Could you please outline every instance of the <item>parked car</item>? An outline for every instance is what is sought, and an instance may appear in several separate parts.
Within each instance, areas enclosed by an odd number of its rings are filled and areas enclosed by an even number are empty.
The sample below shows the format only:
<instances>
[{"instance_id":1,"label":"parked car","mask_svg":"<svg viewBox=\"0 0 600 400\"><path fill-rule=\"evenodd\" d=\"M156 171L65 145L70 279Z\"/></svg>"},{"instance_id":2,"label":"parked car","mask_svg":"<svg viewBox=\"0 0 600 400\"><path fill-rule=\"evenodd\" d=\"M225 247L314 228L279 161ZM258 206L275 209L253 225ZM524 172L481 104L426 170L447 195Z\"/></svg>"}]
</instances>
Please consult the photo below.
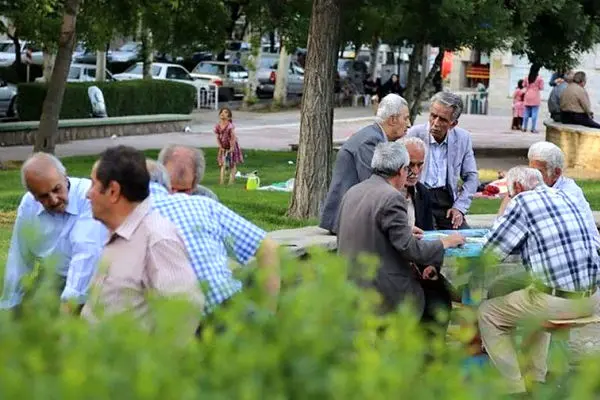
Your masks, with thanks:
<instances>
[{"instance_id":1,"label":"parked car","mask_svg":"<svg viewBox=\"0 0 600 400\"><path fill-rule=\"evenodd\" d=\"M189 84L199 89L203 89L208 90L210 87L207 81L201 80L195 80L185 68L177 64L163 63L153 63L151 66L151 74L154 79L170 80ZM138 62L122 73L113 75L114 79L119 80L126 80L143 79L143 63Z\"/></svg>"},{"instance_id":2,"label":"parked car","mask_svg":"<svg viewBox=\"0 0 600 400\"><path fill-rule=\"evenodd\" d=\"M260 97L272 96L274 93L277 74L278 62L269 63L269 58L262 63L261 67L257 72L258 83L257 94ZM288 73L287 90L288 94L302 95L304 82L304 70L297 62L291 61L289 67Z\"/></svg>"},{"instance_id":3,"label":"parked car","mask_svg":"<svg viewBox=\"0 0 600 400\"><path fill-rule=\"evenodd\" d=\"M248 71L240 65L225 62L211 61L206 62L200 62L191 72L192 77L199 80L204 80L219 87L219 96L228 101L233 100L235 96L243 96L248 78Z\"/></svg>"},{"instance_id":4,"label":"parked car","mask_svg":"<svg viewBox=\"0 0 600 400\"><path fill-rule=\"evenodd\" d=\"M73 63L70 67L69 73L67 79L68 82L87 82L96 80L96 66L94 65ZM113 76L107 69L105 79L107 81L115 81Z\"/></svg>"},{"instance_id":5,"label":"parked car","mask_svg":"<svg viewBox=\"0 0 600 400\"><path fill-rule=\"evenodd\" d=\"M17 115L16 99L17 93L17 88L15 85L9 84L1 79L0 80L0 117L16 117Z\"/></svg>"},{"instance_id":6,"label":"parked car","mask_svg":"<svg viewBox=\"0 0 600 400\"><path fill-rule=\"evenodd\" d=\"M0 40L0 67L9 66L13 64L16 59L15 50L15 46L12 40ZM21 51L21 56L23 61L26 54L27 49L31 47L32 53L32 64L43 65L43 52L40 50L33 47L26 41L20 41Z\"/></svg>"},{"instance_id":7,"label":"parked car","mask_svg":"<svg viewBox=\"0 0 600 400\"><path fill-rule=\"evenodd\" d=\"M127 42L120 47L116 50L109 50L107 54L107 61L109 60L113 63L132 63L139 60L141 56L141 51L142 47L141 43L137 42Z\"/></svg>"},{"instance_id":8,"label":"parked car","mask_svg":"<svg viewBox=\"0 0 600 400\"><path fill-rule=\"evenodd\" d=\"M350 79L353 83L358 82L362 83L368 75L368 65L363 61L351 59L338 59L338 64L337 69L339 76L341 80Z\"/></svg>"}]
</instances>

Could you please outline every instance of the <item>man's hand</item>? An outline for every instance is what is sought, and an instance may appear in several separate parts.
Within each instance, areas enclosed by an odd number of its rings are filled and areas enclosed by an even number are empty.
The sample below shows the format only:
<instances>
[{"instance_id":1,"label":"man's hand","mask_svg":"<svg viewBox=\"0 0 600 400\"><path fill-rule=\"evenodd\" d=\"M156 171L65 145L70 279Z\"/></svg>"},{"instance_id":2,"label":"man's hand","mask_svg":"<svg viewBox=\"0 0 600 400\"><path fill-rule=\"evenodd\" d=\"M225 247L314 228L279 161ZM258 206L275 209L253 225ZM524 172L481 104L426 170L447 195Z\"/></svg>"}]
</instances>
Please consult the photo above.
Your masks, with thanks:
<instances>
[{"instance_id":1,"label":"man's hand","mask_svg":"<svg viewBox=\"0 0 600 400\"><path fill-rule=\"evenodd\" d=\"M444 249L452 248L461 246L465 243L465 239L461 234L457 233L453 233L453 234L447 236L440 239L444 247Z\"/></svg>"},{"instance_id":2,"label":"man's hand","mask_svg":"<svg viewBox=\"0 0 600 400\"><path fill-rule=\"evenodd\" d=\"M73 315L74 311L74 309L71 304L72 303L66 302L62 302L60 306L60 308L61 314L66 315Z\"/></svg>"},{"instance_id":3,"label":"man's hand","mask_svg":"<svg viewBox=\"0 0 600 400\"><path fill-rule=\"evenodd\" d=\"M436 270L434 266L427 266L423 271L422 275L422 279L427 280L438 280L438 275Z\"/></svg>"},{"instance_id":4,"label":"man's hand","mask_svg":"<svg viewBox=\"0 0 600 400\"><path fill-rule=\"evenodd\" d=\"M421 229L415 226L412 229L412 233L414 237L418 239L422 239L424 236L424 231Z\"/></svg>"},{"instance_id":5,"label":"man's hand","mask_svg":"<svg viewBox=\"0 0 600 400\"><path fill-rule=\"evenodd\" d=\"M462 212L455 208L450 208L447 213L446 218L450 219L452 226L453 229L456 229L462 225L464 220L464 216L463 216Z\"/></svg>"}]
</instances>

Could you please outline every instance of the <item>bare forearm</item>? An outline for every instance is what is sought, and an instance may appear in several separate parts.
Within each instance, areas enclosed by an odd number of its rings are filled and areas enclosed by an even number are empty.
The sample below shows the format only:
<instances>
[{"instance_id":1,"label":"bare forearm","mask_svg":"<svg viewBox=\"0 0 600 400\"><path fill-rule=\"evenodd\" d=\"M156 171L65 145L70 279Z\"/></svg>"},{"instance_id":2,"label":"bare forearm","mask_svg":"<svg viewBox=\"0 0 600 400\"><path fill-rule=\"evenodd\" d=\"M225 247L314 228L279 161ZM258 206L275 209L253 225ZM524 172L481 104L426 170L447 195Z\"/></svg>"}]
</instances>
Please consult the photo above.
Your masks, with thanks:
<instances>
[{"instance_id":1,"label":"bare forearm","mask_svg":"<svg viewBox=\"0 0 600 400\"><path fill-rule=\"evenodd\" d=\"M265 292L274 299L276 299L279 293L281 284L280 271L280 260L278 254L278 245L271 239L268 238L263 240L256 254L257 261L262 279L261 280Z\"/></svg>"}]
</instances>

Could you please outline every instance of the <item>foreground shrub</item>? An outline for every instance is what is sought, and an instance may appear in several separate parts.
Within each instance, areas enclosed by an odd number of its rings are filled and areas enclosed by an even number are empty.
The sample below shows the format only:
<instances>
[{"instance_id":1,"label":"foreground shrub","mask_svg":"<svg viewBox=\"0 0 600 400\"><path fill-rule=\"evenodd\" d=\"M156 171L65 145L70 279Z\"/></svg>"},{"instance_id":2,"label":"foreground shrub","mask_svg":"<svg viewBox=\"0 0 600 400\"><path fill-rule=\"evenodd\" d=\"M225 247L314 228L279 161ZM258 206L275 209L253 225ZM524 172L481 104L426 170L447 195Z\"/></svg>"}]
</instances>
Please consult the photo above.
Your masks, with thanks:
<instances>
[{"instance_id":1,"label":"foreground shrub","mask_svg":"<svg viewBox=\"0 0 600 400\"><path fill-rule=\"evenodd\" d=\"M196 90L193 86L183 83L164 80L130 80L132 81L67 83L60 115L60 119L90 118L92 112L91 105L87 91L90 86L97 86L103 93L109 117L133 115L166 114L188 114L192 111L196 98ZM42 83L32 83L18 85L18 112L21 120L30 121L35 121L40 119L43 104L47 91L47 85Z\"/></svg>"},{"instance_id":2,"label":"foreground shrub","mask_svg":"<svg viewBox=\"0 0 600 400\"><path fill-rule=\"evenodd\" d=\"M228 327L223 334L209 328L201 341L183 341L179 331L180 305L170 302L156 304L158 327L151 335L140 330L125 315L89 328L83 321L56 315L57 302L44 284L24 305L23 316L15 321L6 313L0 314L0 398L5 399L223 399L409 399L430 400L453 399L498 399L502 388L491 367L478 369L467 375L464 369L464 353L459 345L433 346L434 361L428 363L425 354L428 346L414 316L406 309L385 318L375 317L371 312L376 296L358 289L346 281L346 262L332 255L314 254L310 261L285 260L283 265L284 285L276 315L262 308L259 292L261 277L254 279L249 289L218 316ZM588 360L580 375L569 377L560 388L541 393L539 399L589 399L598 387L599 360ZM578 382L577 397L569 397L570 382ZM385 335L377 335L377 326L388 325Z\"/></svg>"}]
</instances>

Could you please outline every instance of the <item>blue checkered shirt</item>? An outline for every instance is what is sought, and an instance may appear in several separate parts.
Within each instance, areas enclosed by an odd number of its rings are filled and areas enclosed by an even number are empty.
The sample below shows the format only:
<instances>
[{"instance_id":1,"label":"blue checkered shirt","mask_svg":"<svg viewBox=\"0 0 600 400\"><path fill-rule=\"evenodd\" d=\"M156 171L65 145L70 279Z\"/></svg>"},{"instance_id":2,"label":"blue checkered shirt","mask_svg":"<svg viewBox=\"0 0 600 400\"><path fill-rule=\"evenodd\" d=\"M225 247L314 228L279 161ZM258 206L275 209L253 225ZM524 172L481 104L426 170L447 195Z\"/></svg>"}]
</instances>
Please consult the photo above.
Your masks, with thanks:
<instances>
[{"instance_id":1,"label":"blue checkered shirt","mask_svg":"<svg viewBox=\"0 0 600 400\"><path fill-rule=\"evenodd\" d=\"M162 186L155 183L150 183L150 192L153 208L176 225L181 233L190 257L191 263L200 282L208 284L205 312L209 313L218 305L229 298L242 289L242 283L234 278L230 269L228 256L234 258L241 264L247 264L250 258L254 256L266 235L264 231L221 204L205 196L190 196L186 194L171 194Z\"/></svg>"},{"instance_id":2,"label":"blue checkered shirt","mask_svg":"<svg viewBox=\"0 0 600 400\"><path fill-rule=\"evenodd\" d=\"M524 266L536 280L549 287L567 291L586 291L596 286L600 259L594 243L594 234L586 220L585 212L567 193L543 185L533 190L520 193L512 199L503 215L498 218L488 235L484 249L493 248L503 259L513 252L520 252Z\"/></svg>"}]
</instances>

